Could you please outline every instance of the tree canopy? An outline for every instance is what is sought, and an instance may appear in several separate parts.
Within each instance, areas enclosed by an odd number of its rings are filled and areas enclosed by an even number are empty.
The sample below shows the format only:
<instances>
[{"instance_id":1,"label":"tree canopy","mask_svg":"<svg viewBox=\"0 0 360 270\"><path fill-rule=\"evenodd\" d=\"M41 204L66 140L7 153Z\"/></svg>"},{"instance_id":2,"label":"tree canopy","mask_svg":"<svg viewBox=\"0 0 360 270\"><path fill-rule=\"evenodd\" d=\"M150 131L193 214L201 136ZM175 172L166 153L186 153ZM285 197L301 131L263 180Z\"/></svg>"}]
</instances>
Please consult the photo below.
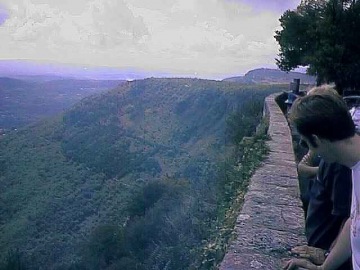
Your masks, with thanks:
<instances>
[{"instance_id":1,"label":"tree canopy","mask_svg":"<svg viewBox=\"0 0 360 270\"><path fill-rule=\"evenodd\" d=\"M279 19L282 29L276 32L275 37L280 46L280 50L279 57L276 61L279 68L284 71L289 71L300 66L308 66L308 73L317 76L317 84L334 82L340 94L345 89L357 90L360 85L360 45L358 41L360 38L360 1L352 0L303 0L295 11L287 10Z\"/></svg>"}]
</instances>

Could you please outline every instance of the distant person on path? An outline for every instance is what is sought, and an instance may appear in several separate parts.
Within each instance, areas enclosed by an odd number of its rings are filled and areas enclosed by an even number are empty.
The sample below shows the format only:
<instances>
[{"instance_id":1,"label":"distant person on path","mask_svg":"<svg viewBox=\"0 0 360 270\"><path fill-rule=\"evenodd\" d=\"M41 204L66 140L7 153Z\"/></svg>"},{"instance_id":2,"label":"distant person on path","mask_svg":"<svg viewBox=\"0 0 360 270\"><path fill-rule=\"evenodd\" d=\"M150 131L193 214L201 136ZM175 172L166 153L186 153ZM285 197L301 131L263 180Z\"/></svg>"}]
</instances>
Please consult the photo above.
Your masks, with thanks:
<instances>
[{"instance_id":1,"label":"distant person on path","mask_svg":"<svg viewBox=\"0 0 360 270\"><path fill-rule=\"evenodd\" d=\"M296 128L302 140L308 145L309 149L322 157L325 162L331 163L336 162L352 169L352 192L351 215L346 221L342 230L334 246L331 250L324 263L318 266L305 259L293 259L283 268L289 270L302 268L313 270L334 270L344 263L348 258L352 257L353 269L360 270L360 206L359 202L360 198L360 136L355 133L355 126L345 103L340 96L332 95L324 95L314 94L299 98L295 102L291 110L289 119L291 124Z\"/></svg>"}]
</instances>

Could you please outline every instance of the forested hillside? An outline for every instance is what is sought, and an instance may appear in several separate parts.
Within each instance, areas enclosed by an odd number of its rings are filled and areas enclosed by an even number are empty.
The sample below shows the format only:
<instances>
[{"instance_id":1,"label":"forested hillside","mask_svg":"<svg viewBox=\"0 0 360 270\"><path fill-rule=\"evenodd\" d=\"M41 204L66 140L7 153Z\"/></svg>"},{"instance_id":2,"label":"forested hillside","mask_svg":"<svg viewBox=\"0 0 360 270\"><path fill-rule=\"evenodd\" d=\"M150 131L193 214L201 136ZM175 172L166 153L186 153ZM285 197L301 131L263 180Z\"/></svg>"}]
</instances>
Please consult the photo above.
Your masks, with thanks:
<instances>
[{"instance_id":1,"label":"forested hillside","mask_svg":"<svg viewBox=\"0 0 360 270\"><path fill-rule=\"evenodd\" d=\"M8 269L12 265L20 263L24 269L211 269L222 256L224 243L231 233L221 229L228 216L228 211L239 192L244 192L249 175L265 151L255 138L247 148L240 143L243 137L252 135L261 118L264 98L271 93L287 90L288 86L242 86L236 83L189 79L146 79L126 83L111 91L86 98L61 115L8 133L0 139L0 239L1 269Z\"/></svg>"}]
</instances>

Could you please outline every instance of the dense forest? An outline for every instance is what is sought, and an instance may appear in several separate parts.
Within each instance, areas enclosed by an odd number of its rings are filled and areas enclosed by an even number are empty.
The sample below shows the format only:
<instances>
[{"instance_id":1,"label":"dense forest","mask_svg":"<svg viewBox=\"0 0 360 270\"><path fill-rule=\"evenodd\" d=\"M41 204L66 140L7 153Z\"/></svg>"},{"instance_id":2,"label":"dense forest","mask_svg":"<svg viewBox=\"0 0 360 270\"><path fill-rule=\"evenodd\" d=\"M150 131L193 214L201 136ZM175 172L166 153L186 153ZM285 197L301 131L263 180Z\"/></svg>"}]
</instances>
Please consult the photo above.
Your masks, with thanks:
<instances>
[{"instance_id":1,"label":"dense forest","mask_svg":"<svg viewBox=\"0 0 360 270\"><path fill-rule=\"evenodd\" d=\"M261 121L264 98L271 93L287 90L288 85L242 85L237 83L192 79L156 79L152 78L125 83L113 90L85 98L62 114L7 133L0 141L0 269L213 269L222 258L233 224L250 176L266 152L264 123L255 131Z\"/></svg>"}]
</instances>

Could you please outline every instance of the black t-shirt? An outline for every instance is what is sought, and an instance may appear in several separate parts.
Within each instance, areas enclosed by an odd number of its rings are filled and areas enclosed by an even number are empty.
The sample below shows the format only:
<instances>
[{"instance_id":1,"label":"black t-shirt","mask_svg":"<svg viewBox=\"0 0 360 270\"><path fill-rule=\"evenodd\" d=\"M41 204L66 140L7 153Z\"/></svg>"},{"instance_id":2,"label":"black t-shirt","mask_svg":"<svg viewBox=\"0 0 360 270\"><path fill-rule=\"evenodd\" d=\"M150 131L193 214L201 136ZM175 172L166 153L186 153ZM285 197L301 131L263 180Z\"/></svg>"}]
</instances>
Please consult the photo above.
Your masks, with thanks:
<instances>
[{"instance_id":1,"label":"black t-shirt","mask_svg":"<svg viewBox=\"0 0 360 270\"><path fill-rule=\"evenodd\" d=\"M351 185L352 174L350 169L337 163L333 163L329 164L321 161L319 167L318 175L313 184L310 191L310 199L306 221L305 230L309 246L312 246L328 250L333 242L339 234L340 228L345 219L349 217L351 205Z\"/></svg>"}]
</instances>

